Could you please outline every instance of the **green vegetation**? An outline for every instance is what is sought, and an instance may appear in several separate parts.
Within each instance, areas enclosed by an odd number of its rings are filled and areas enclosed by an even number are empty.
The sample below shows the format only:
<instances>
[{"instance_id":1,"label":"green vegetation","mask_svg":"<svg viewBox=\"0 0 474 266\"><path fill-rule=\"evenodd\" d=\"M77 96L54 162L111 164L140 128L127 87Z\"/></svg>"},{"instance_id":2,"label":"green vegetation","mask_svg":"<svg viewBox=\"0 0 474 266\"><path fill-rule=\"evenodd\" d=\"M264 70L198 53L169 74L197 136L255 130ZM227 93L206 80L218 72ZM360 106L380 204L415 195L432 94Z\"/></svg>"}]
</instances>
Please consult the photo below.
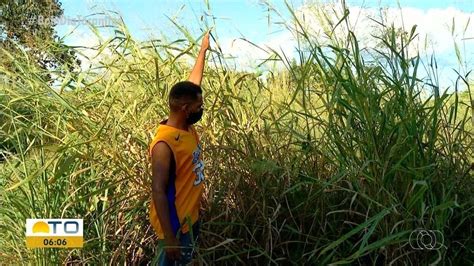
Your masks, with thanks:
<instances>
[{"instance_id":1,"label":"green vegetation","mask_svg":"<svg viewBox=\"0 0 474 266\"><path fill-rule=\"evenodd\" d=\"M75 66L79 63L75 56L74 50L65 45L59 37L54 34L54 27L63 14L60 3L56 0L16 0L12 1L0 1L0 48L15 53L22 51L33 57L29 60L35 61L41 68L47 69L56 68L59 66L69 66L69 70L73 70ZM14 64L9 63L7 58L1 53L2 59L2 65L5 67L13 67ZM50 74L46 76L50 79Z\"/></svg>"},{"instance_id":2,"label":"green vegetation","mask_svg":"<svg viewBox=\"0 0 474 266\"><path fill-rule=\"evenodd\" d=\"M237 71L226 66L217 42L210 58L203 83L206 112L197 130L201 133L205 157L207 189L203 206L204 220L198 257L201 262L220 264L389 264L423 265L439 262L455 265L473 264L472 220L473 216L473 124L472 87L462 93L449 94L426 84L418 75L420 57L408 57L407 49L416 34L415 28L402 38L393 27L385 26L380 38L381 45L369 62L362 53L355 33L349 31L344 41L333 39L332 45L321 46L293 13L293 32L299 39L298 64L276 51L268 58L285 64L286 70L273 70L264 81L258 74ZM156 241L147 215L151 186L147 147L159 121L167 115L167 94L172 84L186 78L190 67L181 56L196 55L196 41L188 33L186 39L168 43L158 40L139 42L133 39L120 19L116 21L114 35L96 48L99 60L94 67L74 75L68 75L68 66L53 71L42 68L26 53L3 51L15 68L0 66L2 80L0 91L0 135L9 138L13 151L0 166L0 263L56 264L76 261L94 265L147 262L153 258ZM24 220L39 217L84 218L86 244L82 250L27 250L24 243ZM443 234L445 247L438 250L414 250L409 244L410 233L417 228L439 230ZM57 88L50 84L43 76L61 73ZM467 77L456 86L469 85ZM433 91L427 98L423 92Z\"/></svg>"},{"instance_id":3,"label":"green vegetation","mask_svg":"<svg viewBox=\"0 0 474 266\"><path fill-rule=\"evenodd\" d=\"M20 54L24 57L28 57L29 64L35 64L44 71L38 71L36 75L44 75L40 78L49 83L54 82L53 72L58 76L75 75L80 63L73 49L65 45L62 40L54 34L54 27L63 14L60 3L56 0L16 0L14 1L0 1L0 55L2 68L12 72L20 72L25 70L19 69L14 69L19 65L11 61L16 60L15 55ZM0 162L4 159L3 153L8 152L19 152L14 149L14 142L19 140L13 139L11 135L3 135L10 130L0 130ZM17 113L27 117L32 113L21 103L16 103L11 106ZM5 116L0 116L0 128L10 127L11 125ZM7 101L8 95L0 91L0 103L4 105ZM2 84L2 86L8 86L8 80L12 81L10 77L6 77L7 84ZM4 71L1 71L0 76L3 80ZM46 71L47 69L55 71Z\"/></svg>"}]
</instances>

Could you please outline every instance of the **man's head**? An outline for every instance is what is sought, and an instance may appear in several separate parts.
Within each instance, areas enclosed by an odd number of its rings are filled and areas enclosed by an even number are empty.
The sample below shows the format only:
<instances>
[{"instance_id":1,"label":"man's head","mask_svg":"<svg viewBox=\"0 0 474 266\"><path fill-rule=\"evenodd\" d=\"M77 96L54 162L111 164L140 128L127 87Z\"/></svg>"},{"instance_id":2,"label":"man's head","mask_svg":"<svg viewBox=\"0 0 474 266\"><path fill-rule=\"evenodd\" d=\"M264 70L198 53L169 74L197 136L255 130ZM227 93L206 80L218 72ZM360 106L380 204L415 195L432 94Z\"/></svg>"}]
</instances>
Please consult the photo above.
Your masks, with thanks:
<instances>
[{"instance_id":1,"label":"man's head","mask_svg":"<svg viewBox=\"0 0 474 266\"><path fill-rule=\"evenodd\" d=\"M203 112L202 105L203 105L202 92L201 87L189 81L183 81L179 82L172 87L169 96L169 104L171 112L181 115L186 118L187 124L190 125L195 123L200 120Z\"/></svg>"}]
</instances>

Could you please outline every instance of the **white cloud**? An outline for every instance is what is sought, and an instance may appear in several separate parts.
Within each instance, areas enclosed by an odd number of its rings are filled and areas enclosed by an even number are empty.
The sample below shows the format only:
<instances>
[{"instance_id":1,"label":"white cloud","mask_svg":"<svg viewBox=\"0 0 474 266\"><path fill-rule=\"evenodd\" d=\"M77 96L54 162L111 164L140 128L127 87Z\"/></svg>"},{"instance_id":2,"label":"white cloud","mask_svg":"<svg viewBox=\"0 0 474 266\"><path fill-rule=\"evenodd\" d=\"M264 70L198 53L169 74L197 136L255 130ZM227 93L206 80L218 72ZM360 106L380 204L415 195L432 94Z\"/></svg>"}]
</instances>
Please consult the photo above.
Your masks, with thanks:
<instances>
[{"instance_id":1,"label":"white cloud","mask_svg":"<svg viewBox=\"0 0 474 266\"><path fill-rule=\"evenodd\" d=\"M236 69L252 69L277 52L282 58L284 54L288 58L293 58L293 52L296 46L296 42L291 32L286 31L270 37L265 42L252 42L252 40L247 40L240 38L230 39L232 38L224 39L220 44L222 51L228 62L235 64ZM281 63L271 61L270 65L274 63L276 67L284 67Z\"/></svg>"},{"instance_id":2,"label":"white cloud","mask_svg":"<svg viewBox=\"0 0 474 266\"><path fill-rule=\"evenodd\" d=\"M448 86L455 78L453 68L458 68L454 45L455 41L461 49L464 45L465 51L461 50L461 55L467 63L468 70L474 67L474 14L465 12L452 7L444 9L422 9L406 7L398 8L363 8L349 5L348 26L342 22L334 33L342 40L346 39L348 28L354 32L359 41L359 47L374 47L378 42L372 35L382 28L376 21L404 29L409 33L413 26L417 25L416 32L418 36L409 48L409 56L414 56L418 53L422 55L430 55L434 52L439 62L445 62L439 69L442 76L441 85ZM294 37L288 29L262 42L256 44L265 50L257 49L254 45L240 39L226 39L221 44L224 54L235 57L236 68L247 69L255 66L270 55L270 47L279 52L284 51L287 56L292 57L296 42ZM325 44L328 40L327 34L331 33L332 28L326 23L324 18L328 19L333 26L337 24L344 12L341 5L331 5L313 6L306 5L297 10L297 16L312 33L320 44Z\"/></svg>"},{"instance_id":3,"label":"white cloud","mask_svg":"<svg viewBox=\"0 0 474 266\"><path fill-rule=\"evenodd\" d=\"M89 69L90 67L97 66L98 62L112 54L109 49L105 49L99 52L98 48L102 44L108 39L107 34L101 33L101 39L88 27L84 26L76 27L70 26L67 32L71 31L73 32L64 39L64 40L67 45L73 46L78 53L77 54L78 59L81 60L81 69L84 71Z\"/></svg>"},{"instance_id":4,"label":"white cloud","mask_svg":"<svg viewBox=\"0 0 474 266\"><path fill-rule=\"evenodd\" d=\"M368 47L374 47L376 41L371 35L381 28L377 21L389 26L393 24L397 28L403 28L410 33L412 26L417 25L416 31L418 34L418 38L410 50L412 54L418 51L421 53L434 51L438 54L452 52L454 48L454 42L461 44L464 38L474 37L474 23L468 23L469 20L474 20L474 13L467 13L451 7L446 9L431 9L425 10L407 7L397 8L362 8L350 5L348 18L349 26L342 22L336 29L335 34L344 39L349 29L353 31L357 37L361 46ZM332 25L336 25L343 16L343 11L340 5L327 4L318 6L304 6L298 10L298 16L303 21L307 28L312 30L313 34L320 37L318 38L323 44L325 35L331 32L332 27L328 27L325 22L324 17L328 19ZM453 33L452 31L453 19L455 25ZM424 47L425 42L427 43L427 47Z\"/></svg>"},{"instance_id":5,"label":"white cloud","mask_svg":"<svg viewBox=\"0 0 474 266\"><path fill-rule=\"evenodd\" d=\"M430 54L434 51L439 60L455 64L456 58L454 51L454 42L458 43L461 49L465 44L466 49L462 55L472 69L474 61L474 14L465 12L455 8L437 9L420 9L407 7L397 8L365 8L354 6L349 6L350 13L348 16L349 28L354 31L362 47L374 47L377 42L372 36L380 27L375 21L380 21L384 18L383 23L387 25L393 24L397 27L403 27L409 32L413 25L417 25L417 44L410 47L410 55L414 56L417 52ZM294 58L294 50L297 44L292 32L286 29L277 34L267 35L264 41L251 44L252 40L246 40L238 38L223 39L219 44L228 64L239 69L250 70L266 59L272 54L271 49L290 58ZM331 27L325 23L324 16L328 19L332 25L336 24L343 15L342 5L331 5L327 4L316 6L305 5L296 10L297 15L306 27L312 31L320 43L328 42L327 36L331 31ZM100 45L100 40L88 29L80 28L70 37L69 44L90 47ZM348 30L345 24L341 22L336 31L336 35L344 39ZM99 60L99 56L90 61L82 57L84 69ZM90 49L83 49L82 51L88 58L94 58L97 52ZM454 32L451 32L454 18L455 23ZM281 62L275 66L282 68ZM184 56L184 60L192 60ZM424 48L425 40L428 45ZM452 67L445 65L448 70ZM467 25L468 20L473 21Z\"/></svg>"}]
</instances>

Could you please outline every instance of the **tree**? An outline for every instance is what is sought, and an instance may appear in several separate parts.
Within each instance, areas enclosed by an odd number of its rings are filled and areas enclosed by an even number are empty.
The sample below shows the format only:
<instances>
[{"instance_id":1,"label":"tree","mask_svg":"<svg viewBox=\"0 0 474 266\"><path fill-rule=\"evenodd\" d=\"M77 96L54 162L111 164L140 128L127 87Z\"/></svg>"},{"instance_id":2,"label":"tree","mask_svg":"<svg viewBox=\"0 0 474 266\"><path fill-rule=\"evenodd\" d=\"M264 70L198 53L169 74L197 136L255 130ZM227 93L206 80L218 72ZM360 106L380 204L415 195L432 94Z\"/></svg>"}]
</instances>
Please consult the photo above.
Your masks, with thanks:
<instances>
[{"instance_id":1,"label":"tree","mask_svg":"<svg viewBox=\"0 0 474 266\"><path fill-rule=\"evenodd\" d=\"M60 3L56 0L0 0L0 89L4 87L17 87L10 84L23 81L15 76L11 76L5 72L19 73L23 71L35 71L47 84L52 84L56 78L51 76L53 69L58 78L64 76L67 71L75 76L74 70L80 63L73 50L63 43L55 33L54 26L63 13ZM12 110L20 116L27 117L34 112L28 105L23 105L21 100L9 105L10 98L0 92L0 163L8 154L18 152L17 146L23 141L17 139L12 132L16 130L11 125L10 120L5 114ZM24 63L32 67L19 69L13 60L19 61L20 65ZM5 54L6 53L13 55L13 59ZM28 59L21 55L27 53Z\"/></svg>"},{"instance_id":2,"label":"tree","mask_svg":"<svg viewBox=\"0 0 474 266\"><path fill-rule=\"evenodd\" d=\"M57 21L63 14L60 3L56 0L0 0L0 50L2 48L9 52L14 53L18 52L18 49L23 48L41 69L55 69L61 66L66 66L71 72L80 62L76 57L74 51L60 41L59 37L55 34L54 27ZM9 64L4 55L2 56L2 64ZM47 74L48 81L51 77Z\"/></svg>"}]
</instances>

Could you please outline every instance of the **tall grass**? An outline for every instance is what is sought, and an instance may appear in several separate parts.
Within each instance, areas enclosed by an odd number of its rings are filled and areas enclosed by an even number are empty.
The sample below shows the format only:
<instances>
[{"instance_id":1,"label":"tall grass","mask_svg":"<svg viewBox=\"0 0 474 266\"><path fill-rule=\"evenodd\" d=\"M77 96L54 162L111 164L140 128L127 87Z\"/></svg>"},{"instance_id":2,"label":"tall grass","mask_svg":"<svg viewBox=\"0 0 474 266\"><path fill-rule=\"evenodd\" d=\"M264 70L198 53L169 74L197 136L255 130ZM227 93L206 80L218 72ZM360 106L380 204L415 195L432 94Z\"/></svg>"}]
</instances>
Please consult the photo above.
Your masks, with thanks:
<instances>
[{"instance_id":1,"label":"tall grass","mask_svg":"<svg viewBox=\"0 0 474 266\"><path fill-rule=\"evenodd\" d=\"M201 134L206 163L206 192L203 208L203 226L197 261L204 264L424 264L440 262L447 264L472 264L473 162L472 101L461 101L460 93L449 94L434 84L429 85L417 74L422 58L408 55L408 47L416 33L414 28L407 38L398 35L396 29L385 24L379 37L382 47L362 53L356 33L349 30L343 39L333 36L329 45L321 45L292 8L288 6L292 18L287 25L300 42L296 50L299 62L292 63L289 56L273 50L268 59L280 61L286 68L273 70L266 80L254 73L238 71L229 67L217 43L211 53L203 84L206 113L198 128ZM167 116L167 95L172 84L187 77L190 69L185 58L196 54L198 48L186 28L179 26L185 39L167 43L160 40L135 41L121 20L116 20L114 35L93 49L97 53L95 65L78 73L57 77L59 86L49 83L27 55L2 52L14 65L15 72L1 66L2 77L0 101L2 142L9 143L6 159L0 166L2 188L0 218L0 250L2 263L56 264L61 263L114 264L118 263L137 264L151 261L156 251L156 240L147 218L151 179L146 149L158 122ZM83 249L63 250L27 250L24 244L25 218L84 218L86 242ZM410 233L417 228L442 231L445 246L437 251L413 250L408 243ZM330 32L344 24L346 17L341 17L337 25L326 24ZM468 76L461 76L460 81L465 80L469 87ZM432 91L429 98L424 97L423 92ZM466 94L472 99L470 88Z\"/></svg>"}]
</instances>

